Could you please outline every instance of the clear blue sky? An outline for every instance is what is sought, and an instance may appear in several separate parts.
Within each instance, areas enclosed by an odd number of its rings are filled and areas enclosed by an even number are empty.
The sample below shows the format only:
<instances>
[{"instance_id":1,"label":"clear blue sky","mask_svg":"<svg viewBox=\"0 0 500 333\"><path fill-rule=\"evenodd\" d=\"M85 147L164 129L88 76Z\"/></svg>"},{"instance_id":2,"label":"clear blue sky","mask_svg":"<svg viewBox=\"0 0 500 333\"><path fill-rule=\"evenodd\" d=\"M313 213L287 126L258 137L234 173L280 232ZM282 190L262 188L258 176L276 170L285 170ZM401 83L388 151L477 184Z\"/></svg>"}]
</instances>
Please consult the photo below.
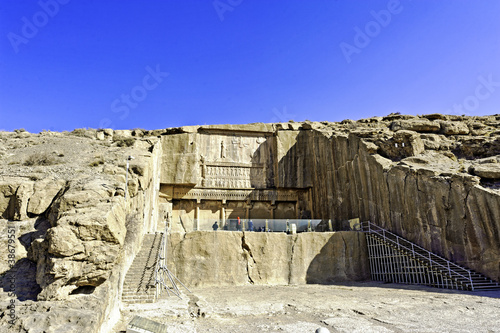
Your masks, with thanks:
<instances>
[{"instance_id":1,"label":"clear blue sky","mask_svg":"<svg viewBox=\"0 0 500 333\"><path fill-rule=\"evenodd\" d=\"M88 0L1 0L0 8L0 129L11 130L22 127L31 132L71 130L82 127L141 128L150 129L199 124L266 122L296 120L335 121L385 115L392 112L412 114L438 113L480 115L500 113L500 1L415 1L347 1L181 0L176 1Z\"/></svg>"}]
</instances>

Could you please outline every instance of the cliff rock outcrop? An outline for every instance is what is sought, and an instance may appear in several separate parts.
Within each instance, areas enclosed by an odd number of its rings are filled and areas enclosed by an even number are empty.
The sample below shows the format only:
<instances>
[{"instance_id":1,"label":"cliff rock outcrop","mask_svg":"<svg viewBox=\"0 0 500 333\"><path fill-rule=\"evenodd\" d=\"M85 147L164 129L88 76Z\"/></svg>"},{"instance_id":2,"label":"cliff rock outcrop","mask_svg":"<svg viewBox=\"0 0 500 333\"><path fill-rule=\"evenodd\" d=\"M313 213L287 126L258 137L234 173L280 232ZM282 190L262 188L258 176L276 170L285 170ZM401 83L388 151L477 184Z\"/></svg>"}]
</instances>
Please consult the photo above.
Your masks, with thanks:
<instances>
[{"instance_id":1,"label":"cliff rock outcrop","mask_svg":"<svg viewBox=\"0 0 500 333\"><path fill-rule=\"evenodd\" d=\"M164 230L167 216L173 224L169 251L172 270L183 281L191 285L316 283L362 279L367 276L366 258L360 251L365 243L361 234L343 232L289 236L284 234L246 233L183 232L210 227L215 218L228 223L238 217L286 219L331 219L336 230L347 229L344 221L354 218L369 220L451 260L474 269L496 280L500 280L500 116L468 117L435 114L420 116L393 114L354 121L229 125L193 126L160 130L76 130L70 133L45 132L32 134L20 130L13 133L0 132L0 228L5 231L11 225L16 231L16 265L10 268L5 257L0 262L3 296L13 289L9 282L14 280L19 316L15 329L28 331L37 321L41 331L77 331L84 327L90 332L106 331L116 318L124 277L140 247L144 233ZM64 311L72 321L53 319ZM5 326L9 319L4 311L0 324ZM6 246L8 237L2 234L0 241Z\"/></svg>"},{"instance_id":2,"label":"cliff rock outcrop","mask_svg":"<svg viewBox=\"0 0 500 333\"><path fill-rule=\"evenodd\" d=\"M173 233L169 240L168 258L170 270L184 283L191 286L209 286L254 284L261 285L279 285L317 283L326 283L365 280L369 278L369 271L364 234L353 232L315 233L301 233L293 236L282 233L250 232L221 232L199 231L186 234Z\"/></svg>"},{"instance_id":3,"label":"cliff rock outcrop","mask_svg":"<svg viewBox=\"0 0 500 333\"><path fill-rule=\"evenodd\" d=\"M105 331L107 322L117 313L123 275L139 248L143 233L156 229L157 220L152 211L158 196L159 180L157 176L160 151L155 140L133 138L125 143L122 137L97 139L96 131L83 130L65 134L49 132L30 134L25 132L1 133L0 212L2 229L8 227L15 229L17 266L11 267L2 262L2 285L8 302L7 292L14 293L21 302L17 304L17 320L13 330L33 330L34 320L42 332L79 331L84 327L90 332ZM134 155L135 159L131 161L126 185L126 161L128 155ZM5 314L0 322L5 325L11 318ZM58 315L65 319L55 320ZM85 310L78 310L84 304Z\"/></svg>"},{"instance_id":4,"label":"cliff rock outcrop","mask_svg":"<svg viewBox=\"0 0 500 333\"><path fill-rule=\"evenodd\" d=\"M364 119L356 122L303 124L309 131L297 131L283 125L284 136L278 130L277 139L289 140L292 136L294 142L286 145L296 147L280 157L279 176L284 186L291 186L301 182L306 186L311 186L313 192L314 216L340 221L358 217L362 220L369 220L453 261L479 271L496 280L500 280L500 178L497 172L500 165L500 116L470 117L431 115L420 117L391 115L387 117ZM301 163L308 172L299 169L294 172L287 166L292 162Z\"/></svg>"}]
</instances>

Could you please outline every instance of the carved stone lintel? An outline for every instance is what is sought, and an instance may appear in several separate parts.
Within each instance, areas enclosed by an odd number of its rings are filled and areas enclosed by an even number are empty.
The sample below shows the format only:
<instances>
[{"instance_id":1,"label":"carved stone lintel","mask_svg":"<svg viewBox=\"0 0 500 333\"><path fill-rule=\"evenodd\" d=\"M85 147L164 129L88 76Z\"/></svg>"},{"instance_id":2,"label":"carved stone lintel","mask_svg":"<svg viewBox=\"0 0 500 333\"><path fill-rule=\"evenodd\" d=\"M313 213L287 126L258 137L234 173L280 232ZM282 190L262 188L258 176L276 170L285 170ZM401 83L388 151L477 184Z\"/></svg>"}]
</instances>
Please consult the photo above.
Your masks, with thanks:
<instances>
[{"instance_id":1,"label":"carved stone lintel","mask_svg":"<svg viewBox=\"0 0 500 333\"><path fill-rule=\"evenodd\" d=\"M272 202L279 201L284 201L295 202L299 199L299 195L307 193L307 190L284 190L264 189L260 190L242 189L207 189L184 187L180 187L173 190L173 199L204 200L221 200L242 201L246 201L249 199L253 201L268 201Z\"/></svg>"}]
</instances>

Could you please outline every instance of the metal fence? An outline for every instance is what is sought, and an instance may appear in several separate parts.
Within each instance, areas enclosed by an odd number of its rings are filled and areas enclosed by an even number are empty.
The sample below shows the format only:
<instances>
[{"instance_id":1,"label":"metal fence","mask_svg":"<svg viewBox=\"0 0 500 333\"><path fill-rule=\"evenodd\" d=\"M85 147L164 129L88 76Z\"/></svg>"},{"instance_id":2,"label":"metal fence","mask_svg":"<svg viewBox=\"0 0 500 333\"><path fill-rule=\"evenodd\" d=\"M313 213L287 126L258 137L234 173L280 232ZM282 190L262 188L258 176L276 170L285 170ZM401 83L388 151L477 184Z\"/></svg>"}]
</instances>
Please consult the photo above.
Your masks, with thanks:
<instances>
[{"instance_id":1,"label":"metal fence","mask_svg":"<svg viewBox=\"0 0 500 333\"><path fill-rule=\"evenodd\" d=\"M265 232L291 232L295 230L295 232L312 232L317 231L318 226L322 220L318 219L238 219L228 219L224 220L218 219L197 219L195 222L195 230L213 230L217 229L219 231L242 231Z\"/></svg>"}]
</instances>

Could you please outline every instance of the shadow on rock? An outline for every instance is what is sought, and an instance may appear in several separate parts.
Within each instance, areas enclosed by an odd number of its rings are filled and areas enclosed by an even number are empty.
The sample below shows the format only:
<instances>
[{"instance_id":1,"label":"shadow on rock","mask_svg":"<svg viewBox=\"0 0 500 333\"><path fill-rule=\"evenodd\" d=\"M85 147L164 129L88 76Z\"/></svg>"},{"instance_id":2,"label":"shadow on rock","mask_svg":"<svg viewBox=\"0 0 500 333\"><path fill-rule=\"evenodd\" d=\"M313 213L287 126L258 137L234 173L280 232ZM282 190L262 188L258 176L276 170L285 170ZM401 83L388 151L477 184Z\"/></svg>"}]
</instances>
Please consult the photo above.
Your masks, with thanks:
<instances>
[{"instance_id":1,"label":"shadow on rock","mask_svg":"<svg viewBox=\"0 0 500 333\"><path fill-rule=\"evenodd\" d=\"M36 264L26 258L24 258L17 261L13 268L9 270L1 277L0 282L1 283L0 288L2 288L4 292L14 293L19 301L32 300L37 300L37 296L41 290L40 286L36 282Z\"/></svg>"}]
</instances>

